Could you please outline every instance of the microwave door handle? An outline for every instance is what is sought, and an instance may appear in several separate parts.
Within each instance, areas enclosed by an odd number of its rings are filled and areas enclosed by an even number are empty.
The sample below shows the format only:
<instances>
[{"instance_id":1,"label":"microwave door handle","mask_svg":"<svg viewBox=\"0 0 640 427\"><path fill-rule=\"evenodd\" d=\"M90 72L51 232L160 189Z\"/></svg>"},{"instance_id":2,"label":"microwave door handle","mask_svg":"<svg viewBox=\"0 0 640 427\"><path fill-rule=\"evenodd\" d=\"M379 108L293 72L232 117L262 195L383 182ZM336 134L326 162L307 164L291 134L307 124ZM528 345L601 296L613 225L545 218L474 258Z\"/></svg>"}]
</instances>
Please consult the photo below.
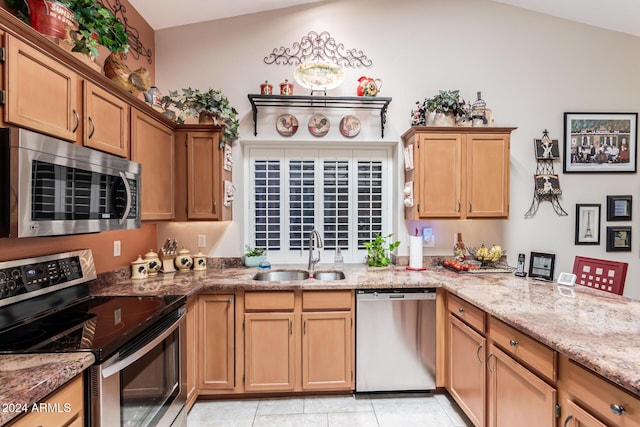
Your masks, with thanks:
<instances>
[{"instance_id":1,"label":"microwave door handle","mask_svg":"<svg viewBox=\"0 0 640 427\"><path fill-rule=\"evenodd\" d=\"M122 225L126 222L128 216L131 208L132 201L131 192L131 188L127 179L124 173L123 172L119 172L119 174L124 183L127 199L126 207L124 212L122 218L119 219L119 224Z\"/></svg>"},{"instance_id":2,"label":"microwave door handle","mask_svg":"<svg viewBox=\"0 0 640 427\"><path fill-rule=\"evenodd\" d=\"M163 341L177 329L184 317L184 312L169 328L160 335L129 356L121 360L117 360L112 364L103 368L102 373L103 378L107 378L123 370L140 359L152 349Z\"/></svg>"}]
</instances>

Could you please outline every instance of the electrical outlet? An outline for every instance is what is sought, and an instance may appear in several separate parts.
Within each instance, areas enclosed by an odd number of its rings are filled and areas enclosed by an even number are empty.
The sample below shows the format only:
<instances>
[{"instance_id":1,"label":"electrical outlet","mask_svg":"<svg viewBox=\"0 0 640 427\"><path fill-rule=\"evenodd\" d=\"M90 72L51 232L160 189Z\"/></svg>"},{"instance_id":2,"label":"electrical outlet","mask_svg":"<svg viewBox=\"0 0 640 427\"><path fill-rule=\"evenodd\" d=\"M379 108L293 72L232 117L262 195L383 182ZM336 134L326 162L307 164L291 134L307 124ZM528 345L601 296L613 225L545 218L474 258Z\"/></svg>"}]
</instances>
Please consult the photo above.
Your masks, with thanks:
<instances>
[{"instance_id":1,"label":"electrical outlet","mask_svg":"<svg viewBox=\"0 0 640 427\"><path fill-rule=\"evenodd\" d=\"M197 246L198 248L202 248L206 247L206 235L200 234L198 236L198 241Z\"/></svg>"},{"instance_id":2,"label":"electrical outlet","mask_svg":"<svg viewBox=\"0 0 640 427\"><path fill-rule=\"evenodd\" d=\"M115 240L113 244L113 255L114 257L121 256L121 241L119 240Z\"/></svg>"}]
</instances>

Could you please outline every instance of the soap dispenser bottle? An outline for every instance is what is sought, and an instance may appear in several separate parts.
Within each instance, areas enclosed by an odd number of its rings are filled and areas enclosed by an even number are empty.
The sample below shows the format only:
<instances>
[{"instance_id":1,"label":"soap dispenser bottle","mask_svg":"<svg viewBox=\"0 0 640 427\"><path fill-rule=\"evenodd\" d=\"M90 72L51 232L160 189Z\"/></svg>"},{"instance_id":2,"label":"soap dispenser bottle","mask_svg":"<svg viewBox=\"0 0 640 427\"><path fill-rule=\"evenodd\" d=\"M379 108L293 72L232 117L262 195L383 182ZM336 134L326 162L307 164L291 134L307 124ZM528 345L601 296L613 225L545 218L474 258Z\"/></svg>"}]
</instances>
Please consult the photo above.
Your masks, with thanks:
<instances>
[{"instance_id":1,"label":"soap dispenser bottle","mask_svg":"<svg viewBox=\"0 0 640 427\"><path fill-rule=\"evenodd\" d=\"M334 256L334 268L338 269L343 267L343 258L340 247L337 247Z\"/></svg>"}]
</instances>

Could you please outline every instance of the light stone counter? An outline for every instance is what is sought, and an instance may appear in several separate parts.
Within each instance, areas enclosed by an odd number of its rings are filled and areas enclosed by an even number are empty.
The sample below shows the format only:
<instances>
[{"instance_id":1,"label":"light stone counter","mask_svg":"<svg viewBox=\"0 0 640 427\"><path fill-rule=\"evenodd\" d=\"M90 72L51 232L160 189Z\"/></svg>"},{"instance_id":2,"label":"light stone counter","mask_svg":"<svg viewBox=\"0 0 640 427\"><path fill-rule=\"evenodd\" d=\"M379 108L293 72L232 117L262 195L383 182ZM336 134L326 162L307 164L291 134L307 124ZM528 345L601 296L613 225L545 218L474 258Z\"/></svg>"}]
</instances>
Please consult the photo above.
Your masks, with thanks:
<instances>
[{"instance_id":1,"label":"light stone counter","mask_svg":"<svg viewBox=\"0 0 640 427\"><path fill-rule=\"evenodd\" d=\"M288 282L261 282L252 280L257 268L240 268L210 269L202 272L174 273L140 281L126 280L94 289L96 294L123 295L185 294L191 295L207 290L304 289L308 290L329 289L442 287L468 301L494 316L513 326L615 383L640 396L640 302L580 286L569 288L527 278L523 279L510 274L459 274L437 267L422 271L409 271L403 267L371 272L362 264L347 264L343 269L347 279L338 281L320 281L313 279ZM282 266L274 265L273 269L291 268L304 269L301 265ZM331 270L333 266L320 264L315 270Z\"/></svg>"}]
</instances>

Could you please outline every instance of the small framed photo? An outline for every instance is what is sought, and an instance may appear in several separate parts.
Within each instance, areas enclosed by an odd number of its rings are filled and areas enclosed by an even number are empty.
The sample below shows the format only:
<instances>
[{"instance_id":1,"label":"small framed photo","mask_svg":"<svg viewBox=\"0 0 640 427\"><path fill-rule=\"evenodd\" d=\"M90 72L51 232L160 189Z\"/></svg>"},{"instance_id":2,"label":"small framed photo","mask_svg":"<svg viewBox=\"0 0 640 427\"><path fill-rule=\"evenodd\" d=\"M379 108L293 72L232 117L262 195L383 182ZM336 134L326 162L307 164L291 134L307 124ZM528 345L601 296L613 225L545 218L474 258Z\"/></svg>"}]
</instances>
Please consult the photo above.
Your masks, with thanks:
<instances>
[{"instance_id":1,"label":"small framed photo","mask_svg":"<svg viewBox=\"0 0 640 427\"><path fill-rule=\"evenodd\" d=\"M546 159L551 160L560 158L559 149L559 144L557 139L552 140L547 137L542 139L534 139L536 156L536 159L540 160L544 160Z\"/></svg>"},{"instance_id":2,"label":"small framed photo","mask_svg":"<svg viewBox=\"0 0 640 427\"><path fill-rule=\"evenodd\" d=\"M564 141L563 172L568 173L636 173L637 128L638 113L564 113Z\"/></svg>"},{"instance_id":3,"label":"small framed photo","mask_svg":"<svg viewBox=\"0 0 640 427\"><path fill-rule=\"evenodd\" d=\"M562 190L560 188L558 175L552 174L540 174L534 175L535 181L535 190L537 194L542 195L558 195L562 194Z\"/></svg>"},{"instance_id":4,"label":"small framed photo","mask_svg":"<svg viewBox=\"0 0 640 427\"><path fill-rule=\"evenodd\" d=\"M631 227L629 226L620 227L616 226L608 226L607 229L607 239L606 252L631 252Z\"/></svg>"},{"instance_id":5,"label":"small framed photo","mask_svg":"<svg viewBox=\"0 0 640 427\"><path fill-rule=\"evenodd\" d=\"M607 221L630 221L632 213L632 195L625 195L619 196L615 196L607 196Z\"/></svg>"},{"instance_id":6,"label":"small framed photo","mask_svg":"<svg viewBox=\"0 0 640 427\"><path fill-rule=\"evenodd\" d=\"M553 281L555 264L555 254L551 254L535 252L531 252L529 271L529 275L531 278L549 281Z\"/></svg>"},{"instance_id":7,"label":"small framed photo","mask_svg":"<svg viewBox=\"0 0 640 427\"><path fill-rule=\"evenodd\" d=\"M600 245L600 220L601 204L576 204L575 244L576 245Z\"/></svg>"}]
</instances>

